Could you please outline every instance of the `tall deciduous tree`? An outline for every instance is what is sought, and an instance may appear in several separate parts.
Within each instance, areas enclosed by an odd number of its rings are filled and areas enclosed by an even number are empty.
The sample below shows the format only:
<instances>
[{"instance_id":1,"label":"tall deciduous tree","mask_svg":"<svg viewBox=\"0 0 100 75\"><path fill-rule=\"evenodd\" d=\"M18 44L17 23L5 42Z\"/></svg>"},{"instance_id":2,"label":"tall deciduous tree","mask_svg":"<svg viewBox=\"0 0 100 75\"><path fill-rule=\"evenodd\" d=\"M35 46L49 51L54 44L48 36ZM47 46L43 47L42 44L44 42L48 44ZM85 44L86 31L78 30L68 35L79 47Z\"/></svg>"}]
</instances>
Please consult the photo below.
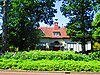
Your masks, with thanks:
<instances>
[{"instance_id":1,"label":"tall deciduous tree","mask_svg":"<svg viewBox=\"0 0 100 75\"><path fill-rule=\"evenodd\" d=\"M2 35L0 33L0 51L2 47Z\"/></svg>"},{"instance_id":2,"label":"tall deciduous tree","mask_svg":"<svg viewBox=\"0 0 100 75\"><path fill-rule=\"evenodd\" d=\"M73 41L77 41L81 42L82 48L82 53L85 54L86 53L85 46L85 45L89 39L87 38L91 38L91 32L92 28L91 23L93 19L93 15L94 15L93 11L95 11L94 8L94 6L98 4L99 3L95 1L97 0L66 0L62 6L61 10L65 16L70 18L70 23L68 23L67 28L68 26L67 35L68 33Z\"/></svg>"},{"instance_id":3,"label":"tall deciduous tree","mask_svg":"<svg viewBox=\"0 0 100 75\"><path fill-rule=\"evenodd\" d=\"M7 10L8 4L8 0L4 0L3 3L3 23L2 30L3 28L2 37L2 48L1 53L5 52L7 49L7 24L6 26L7 22Z\"/></svg>"},{"instance_id":4,"label":"tall deciduous tree","mask_svg":"<svg viewBox=\"0 0 100 75\"><path fill-rule=\"evenodd\" d=\"M52 17L54 17L54 13L56 13L56 10L54 9L55 3L54 5L55 0L13 0L11 3L9 15L8 28L8 35L9 33L8 40L10 45L13 44L14 46L19 48L19 50L24 50L30 48L28 49L32 49L32 45L33 47L34 48L38 42L39 38L40 34L41 35L39 31L38 32L36 28L39 26L39 22L43 22L43 20L46 24L49 23L47 24L52 24L53 22Z\"/></svg>"}]
</instances>

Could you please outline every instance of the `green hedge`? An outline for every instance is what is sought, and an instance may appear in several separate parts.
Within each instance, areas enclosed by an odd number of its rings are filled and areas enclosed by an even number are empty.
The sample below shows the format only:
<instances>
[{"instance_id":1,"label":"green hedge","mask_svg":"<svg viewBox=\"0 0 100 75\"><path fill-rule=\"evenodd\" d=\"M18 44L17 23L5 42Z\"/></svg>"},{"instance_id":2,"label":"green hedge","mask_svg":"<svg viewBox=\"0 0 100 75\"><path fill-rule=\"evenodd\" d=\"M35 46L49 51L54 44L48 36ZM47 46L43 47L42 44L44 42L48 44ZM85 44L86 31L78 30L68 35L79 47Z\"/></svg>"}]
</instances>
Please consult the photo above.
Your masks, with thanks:
<instances>
[{"instance_id":1,"label":"green hedge","mask_svg":"<svg viewBox=\"0 0 100 75\"><path fill-rule=\"evenodd\" d=\"M10 59L8 58L18 59L27 60L25 59L36 60L40 60L44 59L53 60L68 60L83 61L98 60L100 60L100 52L97 52L91 53L88 55L76 54L75 52L71 51L46 51L34 50L36 51L25 52L27 51L21 52L17 52L15 53L11 52L7 52L1 56L1 58L5 58Z\"/></svg>"},{"instance_id":2,"label":"green hedge","mask_svg":"<svg viewBox=\"0 0 100 75\"><path fill-rule=\"evenodd\" d=\"M12 52L7 52L1 56L1 58L5 58L10 59L8 58L20 59L24 60L28 59L33 60L40 60L44 59L53 60L69 60L82 61L88 61L93 59L89 57L90 56L79 54L74 53L76 52L70 51L46 51L34 50L36 51L25 52L27 51L22 52L18 52L14 54L13 52L11 53Z\"/></svg>"},{"instance_id":3,"label":"green hedge","mask_svg":"<svg viewBox=\"0 0 100 75\"><path fill-rule=\"evenodd\" d=\"M90 52L88 56L94 60L99 60L100 62L100 51L96 51L96 52L91 53Z\"/></svg>"},{"instance_id":4,"label":"green hedge","mask_svg":"<svg viewBox=\"0 0 100 75\"><path fill-rule=\"evenodd\" d=\"M100 72L100 60L99 62L100 58L99 60L100 56L100 52L99 51L97 52L91 53L88 55L76 54L75 52L71 51L46 51L34 50L36 51L25 52L27 51L21 52L15 52L17 53L11 52L7 52L1 56L0 57L0 69L10 69L8 68L15 69L28 70L32 70L47 71L87 71L96 72Z\"/></svg>"},{"instance_id":5,"label":"green hedge","mask_svg":"<svg viewBox=\"0 0 100 75\"><path fill-rule=\"evenodd\" d=\"M95 61L97 60L93 61L85 62L87 61L81 61L67 60L40 60L36 61L30 60L23 60L9 59L0 59L0 69L10 69L8 68L12 69L16 69L27 70L31 70L46 71L78 71L76 72L81 71L87 71L96 72L100 72L100 61Z\"/></svg>"}]
</instances>

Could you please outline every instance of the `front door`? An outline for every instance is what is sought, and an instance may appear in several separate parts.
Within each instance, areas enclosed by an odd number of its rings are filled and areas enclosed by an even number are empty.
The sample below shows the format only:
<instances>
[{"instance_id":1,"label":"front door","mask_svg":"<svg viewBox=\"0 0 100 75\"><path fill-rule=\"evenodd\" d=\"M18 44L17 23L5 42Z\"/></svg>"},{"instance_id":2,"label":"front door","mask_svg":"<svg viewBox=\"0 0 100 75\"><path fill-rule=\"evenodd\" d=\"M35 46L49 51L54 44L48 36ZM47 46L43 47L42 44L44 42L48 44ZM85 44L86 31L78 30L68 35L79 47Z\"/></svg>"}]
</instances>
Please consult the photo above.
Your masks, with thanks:
<instances>
[{"instance_id":1,"label":"front door","mask_svg":"<svg viewBox=\"0 0 100 75\"><path fill-rule=\"evenodd\" d=\"M55 40L53 50L56 51L60 50L60 44L57 40L56 42Z\"/></svg>"}]
</instances>

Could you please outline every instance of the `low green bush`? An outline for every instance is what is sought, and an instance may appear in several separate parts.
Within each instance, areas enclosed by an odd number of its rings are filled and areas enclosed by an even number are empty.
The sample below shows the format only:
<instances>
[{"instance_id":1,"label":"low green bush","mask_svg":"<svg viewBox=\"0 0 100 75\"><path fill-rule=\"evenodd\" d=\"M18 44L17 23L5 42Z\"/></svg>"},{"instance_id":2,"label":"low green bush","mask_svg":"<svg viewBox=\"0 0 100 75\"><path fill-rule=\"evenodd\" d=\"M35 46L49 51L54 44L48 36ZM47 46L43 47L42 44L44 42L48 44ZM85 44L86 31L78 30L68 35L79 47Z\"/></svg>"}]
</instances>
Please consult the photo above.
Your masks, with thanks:
<instances>
[{"instance_id":1,"label":"low green bush","mask_svg":"<svg viewBox=\"0 0 100 75\"><path fill-rule=\"evenodd\" d=\"M1 58L5 58L9 59L10 58L17 59L28 60L26 59L35 60L41 60L45 59L52 60L68 60L83 61L98 60L100 60L99 57L100 59L100 52L97 52L91 53L88 55L76 54L75 52L71 51L47 51L33 50L35 51L25 52L27 51L19 52L15 52L17 53L11 52L7 52L1 56L0 55Z\"/></svg>"},{"instance_id":2,"label":"low green bush","mask_svg":"<svg viewBox=\"0 0 100 75\"><path fill-rule=\"evenodd\" d=\"M13 59L0 59L0 69L10 69L8 68L12 69L16 69L27 70L31 70L46 71L78 71L76 72L81 71L87 71L96 72L100 72L100 61L94 60L96 61L88 61L90 62L85 61L81 61L67 60L40 60L36 61L30 60L25 60L17 59L19 60Z\"/></svg>"},{"instance_id":3,"label":"low green bush","mask_svg":"<svg viewBox=\"0 0 100 75\"><path fill-rule=\"evenodd\" d=\"M80 61L84 60L82 61L87 61L92 60L89 56L80 54L76 54L75 52L71 51L46 51L34 50L36 51L25 52L27 51L21 52L15 52L17 53L11 52L7 52L1 56L1 58L5 58L9 59L8 58L18 59L27 60L25 59L36 60L41 60L45 59L52 60L71 60Z\"/></svg>"},{"instance_id":4,"label":"low green bush","mask_svg":"<svg viewBox=\"0 0 100 75\"><path fill-rule=\"evenodd\" d=\"M89 53L89 57L93 59L94 60L99 60L100 62L100 51L95 51L97 52Z\"/></svg>"}]
</instances>

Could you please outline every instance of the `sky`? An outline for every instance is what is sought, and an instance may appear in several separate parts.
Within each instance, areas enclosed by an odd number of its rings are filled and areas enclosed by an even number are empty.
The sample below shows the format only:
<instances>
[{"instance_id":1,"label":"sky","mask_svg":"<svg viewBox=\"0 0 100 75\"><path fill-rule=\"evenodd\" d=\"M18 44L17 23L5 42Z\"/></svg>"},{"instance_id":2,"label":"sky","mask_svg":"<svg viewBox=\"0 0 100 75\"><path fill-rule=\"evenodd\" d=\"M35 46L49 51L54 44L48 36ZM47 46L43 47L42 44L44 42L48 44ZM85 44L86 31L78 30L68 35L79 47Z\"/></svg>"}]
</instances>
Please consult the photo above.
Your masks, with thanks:
<instances>
[{"instance_id":1,"label":"sky","mask_svg":"<svg viewBox=\"0 0 100 75\"><path fill-rule=\"evenodd\" d=\"M57 1L55 5L55 9L57 9L57 13L56 13L54 18L53 19L54 21L55 17L58 18L58 24L60 27L65 26L67 25L65 24L69 22L69 19L64 17L61 12L60 9L60 7L62 3L61 1ZM42 23L40 23L40 26L49 26L49 25ZM1 29L2 21L0 18L0 29ZM0 31L0 32L1 33L3 31ZM52 24L51 26L53 26Z\"/></svg>"},{"instance_id":2,"label":"sky","mask_svg":"<svg viewBox=\"0 0 100 75\"><path fill-rule=\"evenodd\" d=\"M0 18L0 28L1 30L2 21ZM2 32L0 29L0 34Z\"/></svg>"},{"instance_id":3,"label":"sky","mask_svg":"<svg viewBox=\"0 0 100 75\"><path fill-rule=\"evenodd\" d=\"M60 10L60 9L62 2L61 1L57 1L57 2L55 6L56 10L57 8L57 14L55 14L55 17L59 18L58 19L59 24L61 27L63 23L63 26L67 26L66 25L67 22L68 24L69 20L67 17L66 19L64 15L62 15L62 14Z\"/></svg>"},{"instance_id":4,"label":"sky","mask_svg":"<svg viewBox=\"0 0 100 75\"><path fill-rule=\"evenodd\" d=\"M55 5L56 10L57 8L57 13L56 13L54 18L53 19L54 21L55 17L58 19L58 24L60 27L65 26L67 25L65 24L69 22L69 19L67 18L64 17L66 16L63 16L60 10L60 9L62 2L63 1L57 1ZM50 26L43 23L40 23L40 26ZM53 25L52 24L52 26L53 26Z\"/></svg>"}]
</instances>

